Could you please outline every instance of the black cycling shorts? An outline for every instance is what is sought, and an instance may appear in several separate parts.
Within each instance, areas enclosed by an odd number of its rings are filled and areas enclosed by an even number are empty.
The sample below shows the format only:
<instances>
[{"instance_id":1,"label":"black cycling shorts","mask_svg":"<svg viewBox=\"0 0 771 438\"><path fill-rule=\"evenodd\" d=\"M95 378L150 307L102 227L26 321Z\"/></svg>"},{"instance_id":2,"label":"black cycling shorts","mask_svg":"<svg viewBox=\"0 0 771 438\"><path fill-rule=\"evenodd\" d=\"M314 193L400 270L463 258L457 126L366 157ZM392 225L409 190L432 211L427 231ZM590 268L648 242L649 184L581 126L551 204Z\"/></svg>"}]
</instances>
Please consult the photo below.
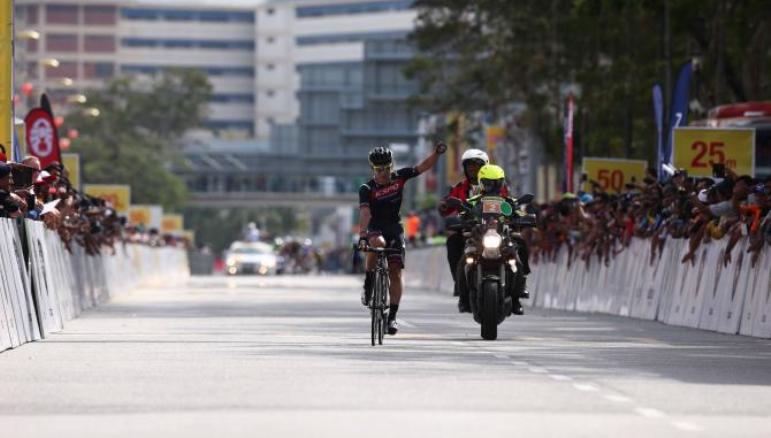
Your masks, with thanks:
<instances>
[{"instance_id":1,"label":"black cycling shorts","mask_svg":"<svg viewBox=\"0 0 771 438\"><path fill-rule=\"evenodd\" d=\"M401 269L404 269L405 265L405 248L403 228L400 223L383 225L375 224L370 224L367 238L378 236L383 236L386 242L386 248L396 249L400 250L400 254L388 254L388 260L389 266L397 266Z\"/></svg>"}]
</instances>

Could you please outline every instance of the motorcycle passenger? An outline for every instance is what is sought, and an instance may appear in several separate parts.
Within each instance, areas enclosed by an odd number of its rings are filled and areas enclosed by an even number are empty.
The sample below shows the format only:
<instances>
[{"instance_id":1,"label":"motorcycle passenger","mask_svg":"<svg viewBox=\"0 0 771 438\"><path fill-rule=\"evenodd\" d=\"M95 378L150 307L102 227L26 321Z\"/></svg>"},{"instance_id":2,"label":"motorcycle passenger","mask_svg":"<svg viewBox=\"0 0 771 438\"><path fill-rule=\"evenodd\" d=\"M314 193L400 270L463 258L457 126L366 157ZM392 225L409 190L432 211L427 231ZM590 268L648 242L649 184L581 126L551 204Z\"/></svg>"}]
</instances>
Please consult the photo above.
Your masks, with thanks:
<instances>
[{"instance_id":1,"label":"motorcycle passenger","mask_svg":"<svg viewBox=\"0 0 771 438\"><path fill-rule=\"evenodd\" d=\"M505 172L500 166L487 164L477 172L481 191L479 195L469 198L467 202L476 207L480 199L485 196L497 196L505 199L511 205L513 212L516 205L515 200L509 197L505 182ZM526 276L530 273L529 260L529 255L526 244L522 238L514 236L512 238L518 242L518 255L522 264L520 285L514 282L515 277L513 272L507 269L507 283L513 303L512 314L521 315L525 312L519 300L521 298L530 298L526 288ZM462 280L463 287L458 289L460 293L458 306L460 312L470 312L468 289Z\"/></svg>"},{"instance_id":2,"label":"motorcycle passenger","mask_svg":"<svg viewBox=\"0 0 771 438\"><path fill-rule=\"evenodd\" d=\"M484 151L472 148L464 152L461 159L464 175L464 179L452 187L448 195L440 202L438 209L441 215L447 218L446 225L458 222L458 210L447 205L446 200L451 197L457 198L464 201L480 193L479 183L477 178L480 168L489 163L489 157ZM462 284L463 279L458 277L458 271L463 272L463 266L460 262L464 251L464 240L462 234L452 231L447 231L446 247L448 264L455 284L454 295L458 296L460 287L466 287ZM509 195L507 191L503 195Z\"/></svg>"},{"instance_id":3,"label":"motorcycle passenger","mask_svg":"<svg viewBox=\"0 0 771 438\"><path fill-rule=\"evenodd\" d=\"M440 155L446 151L446 145L438 143L431 154L416 166L393 170L393 159L391 150L384 147L376 147L369 152L368 159L373 172L373 178L361 186L359 192L360 218L359 222L360 230L359 247L363 249L368 244L373 247L386 247L400 250L400 254L390 254L388 258L390 287L389 293L390 301L388 320L388 333L393 336L398 330L396 318L402 294L401 272L404 267L404 241L400 213L404 185L410 179L416 177L435 166ZM366 270L364 286L361 301L366 306L370 304L377 257L375 253L368 253L365 262Z\"/></svg>"}]
</instances>

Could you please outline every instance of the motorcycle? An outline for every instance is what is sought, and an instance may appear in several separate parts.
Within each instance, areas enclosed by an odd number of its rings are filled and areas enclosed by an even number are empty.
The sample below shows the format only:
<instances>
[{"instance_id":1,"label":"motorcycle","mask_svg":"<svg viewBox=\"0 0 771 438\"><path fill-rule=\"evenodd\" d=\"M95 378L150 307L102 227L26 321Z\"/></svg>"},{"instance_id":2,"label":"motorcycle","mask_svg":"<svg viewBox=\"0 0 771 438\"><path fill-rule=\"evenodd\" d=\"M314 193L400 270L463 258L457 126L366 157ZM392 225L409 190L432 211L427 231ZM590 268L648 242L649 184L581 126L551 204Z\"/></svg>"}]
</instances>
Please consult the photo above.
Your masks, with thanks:
<instances>
[{"instance_id":1,"label":"motorcycle","mask_svg":"<svg viewBox=\"0 0 771 438\"><path fill-rule=\"evenodd\" d=\"M535 215L525 213L519 208L533 201L533 194L526 194L515 200L513 205L505 199L497 196L482 196L474 205L456 198L450 198L447 202L449 206L457 208L460 212L460 224L453 226L454 230L462 232L465 239L464 255L461 261L464 275L458 276L459 286L467 289L469 305L475 321L481 325L481 337L486 340L495 340L497 336L497 326L512 314L515 297L519 298L524 288L523 264L519 257L520 232L523 228L536 226Z\"/></svg>"}]
</instances>

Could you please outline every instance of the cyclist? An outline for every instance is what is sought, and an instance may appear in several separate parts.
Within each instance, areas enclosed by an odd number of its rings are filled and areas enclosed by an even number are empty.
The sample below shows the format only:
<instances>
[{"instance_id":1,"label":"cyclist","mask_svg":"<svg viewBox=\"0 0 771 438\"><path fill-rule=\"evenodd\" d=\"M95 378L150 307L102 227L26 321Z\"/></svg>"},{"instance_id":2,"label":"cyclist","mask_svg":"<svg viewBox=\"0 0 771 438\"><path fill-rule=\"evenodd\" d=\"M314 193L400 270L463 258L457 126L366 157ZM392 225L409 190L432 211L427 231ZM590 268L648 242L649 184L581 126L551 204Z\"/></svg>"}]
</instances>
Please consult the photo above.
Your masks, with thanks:
<instances>
[{"instance_id":1,"label":"cyclist","mask_svg":"<svg viewBox=\"0 0 771 438\"><path fill-rule=\"evenodd\" d=\"M449 193L440 203L438 209L441 215L447 218L446 226L458 221L458 213L457 209L450 207L446 204L446 198L453 197L464 201L473 196L479 194L480 189L477 177L481 167L489 163L488 154L481 150L472 148L465 151L460 159L464 173L464 179L453 186ZM463 266L460 262L464 251L464 238L459 232L448 231L446 243L447 258L452 277L455 284L454 295L459 296L459 289L466 286L458 283L464 279L457 277L460 269L462 273ZM505 187L502 196L507 196L508 192Z\"/></svg>"},{"instance_id":2,"label":"cyclist","mask_svg":"<svg viewBox=\"0 0 771 438\"><path fill-rule=\"evenodd\" d=\"M513 208L516 205L514 200L509 197L505 179L505 173L502 168L496 165L488 164L479 169L478 174L478 178L480 185L480 194L469 198L467 202L475 206L483 196L498 196L504 198L510 203ZM523 309L519 300L521 298L530 298L526 288L526 276L530 273L529 260L529 254L525 241L520 237L514 237L518 242L518 255L522 264L522 281L519 285L514 283L514 276L513 272L507 269L507 279L506 283L513 301L513 308L512 312L517 315L523 315ZM459 288L459 301L458 306L460 312L470 312L468 300L468 291L464 280ZM458 274L464 275L461 269Z\"/></svg>"},{"instance_id":3,"label":"cyclist","mask_svg":"<svg viewBox=\"0 0 771 438\"><path fill-rule=\"evenodd\" d=\"M404 267L404 250L403 229L401 224L400 209L403 196L403 189L406 181L419 175L435 166L439 158L446 150L446 144L438 143L431 154L416 166L401 168L394 172L392 151L385 147L376 147L369 152L368 159L373 172L373 178L361 186L359 192L360 216L359 222L360 230L359 247L364 248L368 244L374 247L387 247L401 250L400 254L389 255L390 303L388 321L388 333L393 336L398 330L396 318L402 293L401 271ZM370 302L377 258L375 254L368 253L365 264L366 270L362 304L366 306Z\"/></svg>"}]
</instances>

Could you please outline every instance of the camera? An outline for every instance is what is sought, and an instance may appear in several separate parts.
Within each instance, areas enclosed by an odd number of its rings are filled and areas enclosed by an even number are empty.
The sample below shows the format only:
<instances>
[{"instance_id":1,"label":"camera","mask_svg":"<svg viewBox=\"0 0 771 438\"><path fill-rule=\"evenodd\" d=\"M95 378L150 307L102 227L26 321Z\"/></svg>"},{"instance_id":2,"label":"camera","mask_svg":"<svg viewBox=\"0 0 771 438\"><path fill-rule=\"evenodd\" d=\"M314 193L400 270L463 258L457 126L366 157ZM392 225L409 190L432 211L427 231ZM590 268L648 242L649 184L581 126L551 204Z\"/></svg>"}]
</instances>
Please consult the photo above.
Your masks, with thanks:
<instances>
[{"instance_id":1,"label":"camera","mask_svg":"<svg viewBox=\"0 0 771 438\"><path fill-rule=\"evenodd\" d=\"M13 186L15 190L21 190L26 189L33 185L33 175L36 169L26 166L18 164L13 164L11 171L11 175L13 182Z\"/></svg>"},{"instance_id":2,"label":"camera","mask_svg":"<svg viewBox=\"0 0 771 438\"><path fill-rule=\"evenodd\" d=\"M716 178L725 178L726 172L725 164L721 163L713 163L712 165L712 169L713 177Z\"/></svg>"}]
</instances>

